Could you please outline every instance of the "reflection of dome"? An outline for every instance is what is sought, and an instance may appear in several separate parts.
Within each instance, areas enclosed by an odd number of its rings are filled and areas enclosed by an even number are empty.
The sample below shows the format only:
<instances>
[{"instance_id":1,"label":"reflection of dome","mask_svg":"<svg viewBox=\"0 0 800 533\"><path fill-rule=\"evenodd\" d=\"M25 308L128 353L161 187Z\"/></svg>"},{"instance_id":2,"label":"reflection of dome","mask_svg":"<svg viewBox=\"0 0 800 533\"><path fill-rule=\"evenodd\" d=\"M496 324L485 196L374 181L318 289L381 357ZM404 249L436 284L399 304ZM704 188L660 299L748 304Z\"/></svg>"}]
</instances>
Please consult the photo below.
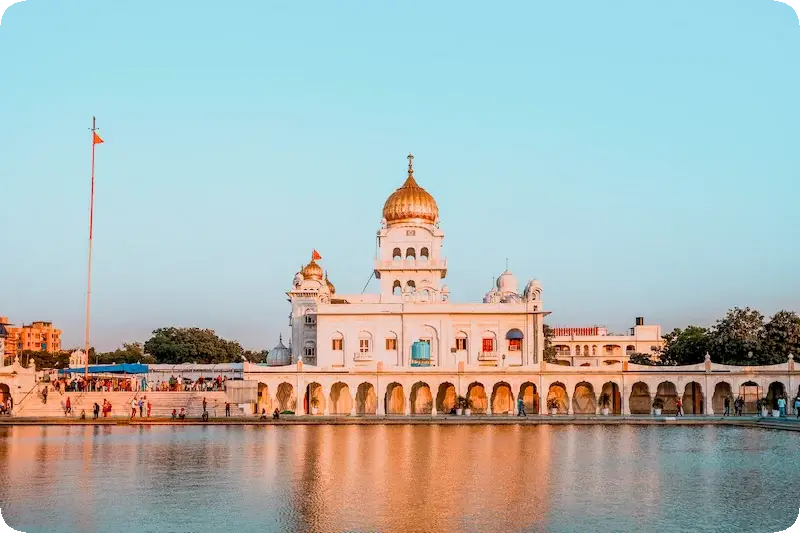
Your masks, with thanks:
<instances>
[{"instance_id":1,"label":"reflection of dome","mask_svg":"<svg viewBox=\"0 0 800 533\"><path fill-rule=\"evenodd\" d=\"M334 294L335 292L335 286L331 283L329 279L328 280L327 272L325 272L325 279L324 277L327 286L331 294Z\"/></svg>"},{"instance_id":2,"label":"reflection of dome","mask_svg":"<svg viewBox=\"0 0 800 533\"><path fill-rule=\"evenodd\" d=\"M323 278L323 269L312 259L300 272L304 279L309 280L311 279L321 281Z\"/></svg>"},{"instance_id":3,"label":"reflection of dome","mask_svg":"<svg viewBox=\"0 0 800 533\"><path fill-rule=\"evenodd\" d=\"M433 197L424 189L417 184L413 176L413 155L409 154L409 162L408 177L404 184L399 188L386 200L383 210L383 217L389 225L402 222L421 221L433 224L438 218L438 207Z\"/></svg>"},{"instance_id":4,"label":"reflection of dome","mask_svg":"<svg viewBox=\"0 0 800 533\"><path fill-rule=\"evenodd\" d=\"M500 276L497 280L496 285L498 290L502 293L511 292L516 293L518 288L518 283L515 277L507 268Z\"/></svg>"},{"instance_id":5,"label":"reflection of dome","mask_svg":"<svg viewBox=\"0 0 800 533\"><path fill-rule=\"evenodd\" d=\"M278 345L268 352L266 363L269 366L285 366L291 364L291 356L290 349L283 345L281 335Z\"/></svg>"}]
</instances>

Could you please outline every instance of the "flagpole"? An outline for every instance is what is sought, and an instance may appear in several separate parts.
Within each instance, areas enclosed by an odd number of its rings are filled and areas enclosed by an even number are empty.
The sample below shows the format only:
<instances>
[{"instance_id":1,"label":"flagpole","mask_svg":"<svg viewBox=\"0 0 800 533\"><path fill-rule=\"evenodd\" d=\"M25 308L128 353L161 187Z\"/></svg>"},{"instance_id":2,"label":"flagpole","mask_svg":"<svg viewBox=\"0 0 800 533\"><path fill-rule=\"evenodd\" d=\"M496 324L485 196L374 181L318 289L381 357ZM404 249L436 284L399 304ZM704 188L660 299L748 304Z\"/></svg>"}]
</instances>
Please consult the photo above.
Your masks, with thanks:
<instances>
[{"instance_id":1,"label":"flagpole","mask_svg":"<svg viewBox=\"0 0 800 533\"><path fill-rule=\"evenodd\" d=\"M85 372L84 377L88 384L89 347L90 343L90 326L91 304L91 284L92 262L93 224L94 189L95 187L95 146L96 119L93 115L92 128L91 127L92 136L91 176L90 214L89 223L88 258L87 287L86 307L85 352Z\"/></svg>"}]
</instances>

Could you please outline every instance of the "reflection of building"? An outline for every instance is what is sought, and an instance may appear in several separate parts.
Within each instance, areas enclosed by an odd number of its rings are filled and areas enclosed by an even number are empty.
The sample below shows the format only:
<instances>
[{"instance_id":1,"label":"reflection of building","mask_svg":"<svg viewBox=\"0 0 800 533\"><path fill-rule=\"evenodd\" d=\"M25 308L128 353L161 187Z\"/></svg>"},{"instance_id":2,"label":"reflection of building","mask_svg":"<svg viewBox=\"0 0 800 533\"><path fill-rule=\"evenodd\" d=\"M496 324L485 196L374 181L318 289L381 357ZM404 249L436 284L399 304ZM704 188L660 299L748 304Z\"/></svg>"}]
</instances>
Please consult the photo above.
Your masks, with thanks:
<instances>
[{"instance_id":1,"label":"reflection of building","mask_svg":"<svg viewBox=\"0 0 800 533\"><path fill-rule=\"evenodd\" d=\"M633 353L653 354L664 342L661 336L661 328L657 325L645 325L643 317L637 317L635 326L629 330L628 335L609 334L607 329L602 327L554 327L552 343L556 351L557 363L568 366L597 366L603 364L612 364L628 361Z\"/></svg>"},{"instance_id":2,"label":"reflection of building","mask_svg":"<svg viewBox=\"0 0 800 533\"><path fill-rule=\"evenodd\" d=\"M441 252L444 233L439 226L438 208L433 197L416 183L412 162L413 156L409 155L408 175L405 183L388 198L383 209L383 220L377 234L378 248L373 268L380 289L377 294L338 294L319 264L317 254L295 275L292 289L287 293L292 304L291 316L293 361L301 357L304 363L317 366L348 368L368 366L378 362L397 367L424 366L454 368L460 363L472 366L493 367L529 367L538 363L543 355L543 317L547 314L542 305L542 288L538 281L531 279L520 292L517 279L506 269L481 304L451 303L449 290L443 282L447 274L447 261Z\"/></svg>"},{"instance_id":3,"label":"reflection of building","mask_svg":"<svg viewBox=\"0 0 800 533\"><path fill-rule=\"evenodd\" d=\"M37 321L30 324L19 326L9 325L7 317L0 317L0 322L6 333L4 356L15 357L19 352L28 350L41 351L52 353L61 350L61 340L60 338L62 331L53 327L52 322Z\"/></svg>"}]
</instances>

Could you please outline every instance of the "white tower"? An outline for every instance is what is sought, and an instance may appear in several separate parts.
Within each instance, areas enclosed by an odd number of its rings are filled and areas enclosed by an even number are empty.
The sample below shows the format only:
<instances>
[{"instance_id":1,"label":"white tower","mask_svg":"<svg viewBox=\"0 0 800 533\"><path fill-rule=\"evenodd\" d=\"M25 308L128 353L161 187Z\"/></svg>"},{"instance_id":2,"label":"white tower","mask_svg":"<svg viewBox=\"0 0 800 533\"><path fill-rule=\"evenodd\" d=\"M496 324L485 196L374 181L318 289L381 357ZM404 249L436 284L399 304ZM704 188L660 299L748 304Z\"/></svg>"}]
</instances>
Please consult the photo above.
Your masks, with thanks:
<instances>
[{"instance_id":1,"label":"white tower","mask_svg":"<svg viewBox=\"0 0 800 533\"><path fill-rule=\"evenodd\" d=\"M445 278L447 271L446 259L441 255L442 242L445 234L439 229L438 207L433 197L415 182L413 164L414 155L408 154L408 176L404 184L389 197L384 205L381 229L377 232L378 249L374 270L376 278L380 281L381 302L446 302L449 298L449 291L440 281Z\"/></svg>"},{"instance_id":2,"label":"white tower","mask_svg":"<svg viewBox=\"0 0 800 533\"><path fill-rule=\"evenodd\" d=\"M287 294L292 305L290 324L292 333L290 345L292 349L291 358L292 363L296 362L298 357L302 357L303 362L310 365L317 365L317 308L319 303L331 303L331 296L336 292L333 284L328 280L327 273L323 274L323 269L315 262L321 258L315 249L310 262L295 274L292 288Z\"/></svg>"}]
</instances>

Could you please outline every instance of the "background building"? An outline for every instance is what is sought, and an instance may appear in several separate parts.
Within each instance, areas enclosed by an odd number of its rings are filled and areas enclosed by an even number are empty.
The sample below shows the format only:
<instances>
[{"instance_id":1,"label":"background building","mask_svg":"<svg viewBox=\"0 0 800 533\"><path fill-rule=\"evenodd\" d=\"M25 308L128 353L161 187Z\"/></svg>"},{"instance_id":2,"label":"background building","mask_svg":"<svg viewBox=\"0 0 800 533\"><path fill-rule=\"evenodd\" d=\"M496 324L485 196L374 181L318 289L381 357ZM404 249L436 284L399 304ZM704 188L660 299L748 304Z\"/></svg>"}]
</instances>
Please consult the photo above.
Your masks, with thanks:
<instances>
[{"instance_id":1,"label":"background building","mask_svg":"<svg viewBox=\"0 0 800 533\"><path fill-rule=\"evenodd\" d=\"M0 335L5 332L4 356L13 357L25 350L43 351L53 353L61 350L61 330L54 328L52 322L36 321L26 325L18 326L11 325L8 321L8 317L0 316Z\"/></svg>"},{"instance_id":2,"label":"background building","mask_svg":"<svg viewBox=\"0 0 800 533\"><path fill-rule=\"evenodd\" d=\"M587 327L554 327L552 343L556 351L557 363L567 366L598 366L602 364L608 365L628 361L632 353L653 354L664 344L661 334L661 329L659 325L644 325L644 317L637 317L635 325L624 335L610 334L606 328L597 326Z\"/></svg>"}]
</instances>

